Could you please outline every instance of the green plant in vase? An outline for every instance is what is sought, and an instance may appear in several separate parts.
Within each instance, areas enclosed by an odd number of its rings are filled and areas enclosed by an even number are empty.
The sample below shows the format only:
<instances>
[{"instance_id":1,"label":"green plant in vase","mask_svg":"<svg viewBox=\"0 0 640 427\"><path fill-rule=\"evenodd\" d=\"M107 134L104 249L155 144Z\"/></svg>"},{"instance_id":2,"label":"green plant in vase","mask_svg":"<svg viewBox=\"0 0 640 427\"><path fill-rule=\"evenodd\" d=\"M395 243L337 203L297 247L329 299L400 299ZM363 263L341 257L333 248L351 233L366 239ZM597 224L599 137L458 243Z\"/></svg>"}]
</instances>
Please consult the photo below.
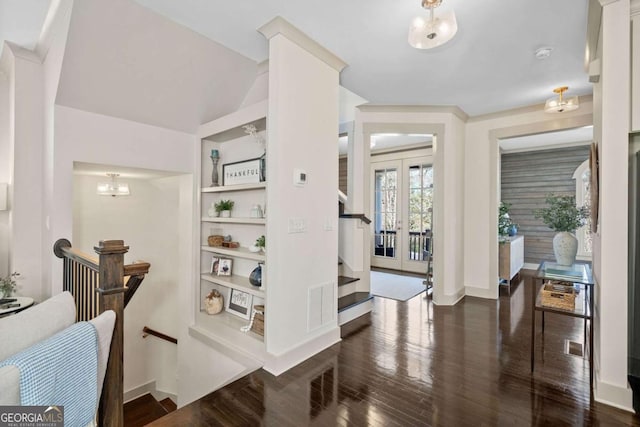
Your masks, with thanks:
<instances>
[{"instance_id":1,"label":"green plant in vase","mask_svg":"<svg viewBox=\"0 0 640 427\"><path fill-rule=\"evenodd\" d=\"M229 218L232 210L234 206L234 201L230 200L221 200L215 204L215 210L219 213L221 217Z\"/></svg>"},{"instance_id":2,"label":"green plant in vase","mask_svg":"<svg viewBox=\"0 0 640 427\"><path fill-rule=\"evenodd\" d=\"M499 241L507 241L508 236L516 234L517 230L517 225L510 218L509 211L511 207L511 204L505 202L501 202L499 208L498 223L498 227Z\"/></svg>"},{"instance_id":3,"label":"green plant in vase","mask_svg":"<svg viewBox=\"0 0 640 427\"><path fill-rule=\"evenodd\" d=\"M10 297L17 288L17 283L14 279L20 275L19 273L15 272L3 278L0 278L0 297L4 298L5 297Z\"/></svg>"},{"instance_id":4,"label":"green plant in vase","mask_svg":"<svg viewBox=\"0 0 640 427\"><path fill-rule=\"evenodd\" d=\"M256 240L255 245L255 246L259 248L264 252L265 250L266 244L266 240L264 235L262 235Z\"/></svg>"},{"instance_id":5,"label":"green plant in vase","mask_svg":"<svg viewBox=\"0 0 640 427\"><path fill-rule=\"evenodd\" d=\"M584 225L589 215L589 208L585 206L580 207L576 206L575 196L567 196L548 194L545 199L547 207L533 211L535 218L542 220L545 225L557 232L553 239L553 248L557 263L563 265L572 265L575 261L578 248L578 241L574 234L576 230Z\"/></svg>"}]
</instances>

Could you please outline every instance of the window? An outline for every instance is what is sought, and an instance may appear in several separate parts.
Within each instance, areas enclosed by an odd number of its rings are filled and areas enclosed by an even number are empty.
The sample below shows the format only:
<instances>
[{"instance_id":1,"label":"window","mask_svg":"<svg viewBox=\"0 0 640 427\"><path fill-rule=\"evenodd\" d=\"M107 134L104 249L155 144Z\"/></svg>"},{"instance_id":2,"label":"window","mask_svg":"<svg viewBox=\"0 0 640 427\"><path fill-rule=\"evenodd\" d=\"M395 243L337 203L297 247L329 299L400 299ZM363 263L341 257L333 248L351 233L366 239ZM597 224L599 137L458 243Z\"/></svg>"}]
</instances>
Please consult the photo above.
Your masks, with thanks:
<instances>
[{"instance_id":1,"label":"window","mask_svg":"<svg viewBox=\"0 0 640 427\"><path fill-rule=\"evenodd\" d=\"M575 171L572 178L576 180L576 205L581 206L585 205L590 207L590 175L589 160L585 160ZM577 258L580 260L591 260L592 251L591 218L589 217L586 224L575 232L578 240L578 249Z\"/></svg>"}]
</instances>

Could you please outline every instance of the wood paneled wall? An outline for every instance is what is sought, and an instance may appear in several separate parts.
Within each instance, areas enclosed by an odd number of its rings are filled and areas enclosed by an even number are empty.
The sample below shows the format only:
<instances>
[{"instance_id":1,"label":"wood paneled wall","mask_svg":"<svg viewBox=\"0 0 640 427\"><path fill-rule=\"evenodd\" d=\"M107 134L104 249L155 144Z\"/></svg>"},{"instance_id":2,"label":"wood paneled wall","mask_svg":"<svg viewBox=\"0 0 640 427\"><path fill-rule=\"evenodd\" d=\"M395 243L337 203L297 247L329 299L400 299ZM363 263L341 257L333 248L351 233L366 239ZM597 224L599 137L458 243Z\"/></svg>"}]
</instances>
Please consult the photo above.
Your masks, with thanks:
<instances>
[{"instance_id":1,"label":"wood paneled wall","mask_svg":"<svg viewBox=\"0 0 640 427\"><path fill-rule=\"evenodd\" d=\"M575 147L538 151L502 154L501 159L501 200L511 204L510 215L513 221L519 225L517 233L525 236L525 262L537 264L544 259L553 259L552 239L555 233L543 224L541 220L535 219L533 211L545 206L545 198L548 193L571 195L575 195L575 182L572 177L575 169L589 157L589 145Z\"/></svg>"},{"instance_id":2,"label":"wood paneled wall","mask_svg":"<svg viewBox=\"0 0 640 427\"><path fill-rule=\"evenodd\" d=\"M348 178L347 163L347 157L340 157L339 160L339 189L345 194L347 194L347 182Z\"/></svg>"}]
</instances>

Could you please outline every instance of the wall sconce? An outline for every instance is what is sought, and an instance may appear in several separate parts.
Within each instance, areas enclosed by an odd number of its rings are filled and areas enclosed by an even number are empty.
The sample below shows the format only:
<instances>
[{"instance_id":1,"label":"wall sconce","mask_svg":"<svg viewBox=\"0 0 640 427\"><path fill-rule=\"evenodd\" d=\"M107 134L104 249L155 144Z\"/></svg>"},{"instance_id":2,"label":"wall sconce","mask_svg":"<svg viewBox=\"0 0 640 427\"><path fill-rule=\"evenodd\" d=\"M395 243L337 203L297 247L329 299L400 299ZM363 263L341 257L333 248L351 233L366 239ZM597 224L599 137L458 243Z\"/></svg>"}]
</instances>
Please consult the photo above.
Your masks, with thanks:
<instances>
[{"instance_id":1,"label":"wall sconce","mask_svg":"<svg viewBox=\"0 0 640 427\"><path fill-rule=\"evenodd\" d=\"M120 175L116 173L107 173L107 176L111 177L111 182L103 183L98 183L97 188L97 194L102 195L115 197L116 196L126 196L130 195L129 187L127 183L121 183L117 182L117 177Z\"/></svg>"},{"instance_id":2,"label":"wall sconce","mask_svg":"<svg viewBox=\"0 0 640 427\"><path fill-rule=\"evenodd\" d=\"M7 194L8 184L6 183L0 183L0 211L3 211L7 210Z\"/></svg>"}]
</instances>

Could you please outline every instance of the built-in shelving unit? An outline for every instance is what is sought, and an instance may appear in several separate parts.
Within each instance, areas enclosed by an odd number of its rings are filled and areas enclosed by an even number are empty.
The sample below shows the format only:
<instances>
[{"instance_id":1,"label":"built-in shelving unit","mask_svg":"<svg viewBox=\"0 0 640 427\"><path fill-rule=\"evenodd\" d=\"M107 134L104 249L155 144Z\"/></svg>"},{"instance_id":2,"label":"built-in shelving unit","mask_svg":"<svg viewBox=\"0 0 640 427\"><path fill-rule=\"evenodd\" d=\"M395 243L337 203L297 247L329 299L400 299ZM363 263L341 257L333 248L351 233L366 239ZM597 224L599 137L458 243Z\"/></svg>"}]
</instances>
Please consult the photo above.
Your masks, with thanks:
<instances>
[{"instance_id":1,"label":"built-in shelving unit","mask_svg":"<svg viewBox=\"0 0 640 427\"><path fill-rule=\"evenodd\" d=\"M263 137L266 126L267 101L262 101L200 126L199 133L202 143L200 154L201 159L200 214L200 251L199 279L194 323L190 328L190 335L214 347L224 346L233 349L258 361L264 361L266 352L263 336L242 329L250 324L249 315L240 317L227 309L231 293L238 291L248 294L251 307L260 304L267 305L267 285L264 281L267 256L262 252L253 252L248 249L259 237L267 234L266 219L253 217L252 207L256 205L264 206L266 201L267 182L259 182L231 185L211 186L213 165L210 155L214 149L219 155L217 166L218 183L223 184L223 165L257 158L264 155L265 147L259 140L246 132L244 126L252 124ZM213 289L219 290L225 300L225 311L210 316L204 309L204 298ZM231 217L210 217L208 213L212 205L223 199L235 201ZM218 275L209 271L216 258L232 260L232 276ZM207 238L211 235L222 235L241 245L237 248L207 246ZM262 286L253 286L248 278L259 263L264 264Z\"/></svg>"},{"instance_id":2,"label":"built-in shelving unit","mask_svg":"<svg viewBox=\"0 0 640 427\"><path fill-rule=\"evenodd\" d=\"M212 217L204 217L200 220L203 222L222 223L250 224L261 225L266 224L266 218L234 218Z\"/></svg>"}]
</instances>

